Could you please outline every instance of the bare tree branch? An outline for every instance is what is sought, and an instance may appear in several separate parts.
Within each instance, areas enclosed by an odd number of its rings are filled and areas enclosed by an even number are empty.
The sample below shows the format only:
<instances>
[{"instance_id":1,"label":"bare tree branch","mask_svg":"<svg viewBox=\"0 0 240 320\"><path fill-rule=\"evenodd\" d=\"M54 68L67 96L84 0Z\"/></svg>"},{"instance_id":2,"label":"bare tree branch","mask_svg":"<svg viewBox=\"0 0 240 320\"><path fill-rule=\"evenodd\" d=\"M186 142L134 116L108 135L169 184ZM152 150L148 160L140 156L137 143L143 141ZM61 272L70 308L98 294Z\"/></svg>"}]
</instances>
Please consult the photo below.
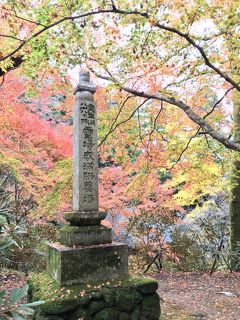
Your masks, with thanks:
<instances>
[{"instance_id":1,"label":"bare tree branch","mask_svg":"<svg viewBox=\"0 0 240 320\"><path fill-rule=\"evenodd\" d=\"M21 42L24 42L24 40L11 35L0 34L0 37L10 38Z\"/></svg>"},{"instance_id":2,"label":"bare tree branch","mask_svg":"<svg viewBox=\"0 0 240 320\"><path fill-rule=\"evenodd\" d=\"M116 128L130 120L139 109L140 108L149 100L151 99L148 98L146 99L139 105L138 106L131 114L129 117L118 123L113 127L109 131L103 139L98 146L99 147L103 144L104 140L105 142L106 140L110 134L116 130Z\"/></svg>"},{"instance_id":3,"label":"bare tree branch","mask_svg":"<svg viewBox=\"0 0 240 320\"><path fill-rule=\"evenodd\" d=\"M224 173L224 166L223 161L219 156L216 151L212 148L209 142L207 135L205 134L204 136L209 149L211 150L214 155L219 161L221 164L221 166Z\"/></svg>"},{"instance_id":4,"label":"bare tree branch","mask_svg":"<svg viewBox=\"0 0 240 320\"><path fill-rule=\"evenodd\" d=\"M55 26L56 26L66 21L72 21L78 19L96 15L100 14L115 13L126 15L140 15L144 17L148 16L146 15L148 14L137 11L126 11L115 8L116 9L112 8L113 9L100 10L102 9L99 10L88 12L84 14L74 16L70 16L64 17L52 23L45 26L27 39L16 48L12 51L0 59L0 61L4 61L19 51L28 43L33 39L37 37L41 34Z\"/></svg>"},{"instance_id":5,"label":"bare tree branch","mask_svg":"<svg viewBox=\"0 0 240 320\"><path fill-rule=\"evenodd\" d=\"M64 17L52 23L45 26L41 29L32 35L12 51L4 56L5 57L0 58L0 61L3 61L11 57L19 51L28 43L33 39L37 37L41 34L53 27L60 24L65 21L71 21L82 18L95 15L111 13L123 15L137 15L141 16L145 18L149 18L149 14L146 12L141 12L137 10L129 11L118 9L112 0L112 9L101 9L83 14L74 16L70 16ZM165 30L175 34L183 38L199 52L205 63L209 68L215 71L218 75L224 79L240 92L240 85L224 72L215 66L210 60L204 50L203 47L198 44L189 34L190 33L185 33L173 27L168 26L155 21L154 26L162 30ZM34 22L30 20L28 22L39 24L38 22ZM17 16L15 12L15 17L20 18L22 17ZM23 19L27 20L29 19L22 18Z\"/></svg>"},{"instance_id":6,"label":"bare tree branch","mask_svg":"<svg viewBox=\"0 0 240 320\"><path fill-rule=\"evenodd\" d=\"M133 96L128 96L123 102L119 109L117 114L114 120L111 124L109 131L107 134L102 140L98 146L99 147L105 142L107 138L110 133L118 119L126 103L129 99L135 97Z\"/></svg>"},{"instance_id":7,"label":"bare tree branch","mask_svg":"<svg viewBox=\"0 0 240 320\"><path fill-rule=\"evenodd\" d=\"M18 56L16 57L11 57L12 65L13 66L8 67L7 70L2 70L4 69L0 68L0 76L2 77L7 73L10 71L11 71L17 68L22 64L24 60L23 61L23 56Z\"/></svg>"},{"instance_id":8,"label":"bare tree branch","mask_svg":"<svg viewBox=\"0 0 240 320\"><path fill-rule=\"evenodd\" d=\"M135 90L129 87L123 86L114 78L108 76L104 76L94 72L97 77L113 82L121 89L136 96L142 97L144 98L157 100L165 102L169 104L174 105L180 108L188 117L190 119L195 123L199 125L204 131L204 132L208 134L229 149L237 151L240 151L240 144L230 140L230 139L220 132L214 129L205 119L201 117L192 110L191 107L186 104L182 101L174 98L165 96L160 94L153 94L142 91Z\"/></svg>"},{"instance_id":9,"label":"bare tree branch","mask_svg":"<svg viewBox=\"0 0 240 320\"><path fill-rule=\"evenodd\" d=\"M213 64L207 56L203 48L194 41L189 35L189 34L181 32L182 31L178 30L175 28L158 23L154 23L157 28L165 30L173 33L178 35L183 38L194 47L196 48L202 57L206 65L213 70L224 79L228 82L235 88L239 91L240 91L240 85L237 83L224 72L222 71Z\"/></svg>"},{"instance_id":10,"label":"bare tree branch","mask_svg":"<svg viewBox=\"0 0 240 320\"><path fill-rule=\"evenodd\" d=\"M2 78L2 80L0 86L2 86L5 80L5 75L3 73Z\"/></svg>"},{"instance_id":11,"label":"bare tree branch","mask_svg":"<svg viewBox=\"0 0 240 320\"><path fill-rule=\"evenodd\" d=\"M183 155L188 148L191 142L198 134L200 130L200 128L198 128L195 134L191 137L190 138L187 143L186 145L179 155L177 159L177 161L176 159L170 168L169 167L170 172L181 159Z\"/></svg>"},{"instance_id":12,"label":"bare tree branch","mask_svg":"<svg viewBox=\"0 0 240 320\"><path fill-rule=\"evenodd\" d=\"M211 110L206 114L203 116L203 120L204 119L214 112L215 108L217 107L219 103L221 103L223 99L227 96L228 93L234 89L234 87L230 87L218 101L216 101L216 102L213 106Z\"/></svg>"},{"instance_id":13,"label":"bare tree branch","mask_svg":"<svg viewBox=\"0 0 240 320\"><path fill-rule=\"evenodd\" d=\"M11 8L5 8L4 6L3 10L10 12L9 14L21 20L34 24L40 26L44 27L46 26L38 22L22 17L17 15L15 10L9 9Z\"/></svg>"},{"instance_id":14,"label":"bare tree branch","mask_svg":"<svg viewBox=\"0 0 240 320\"><path fill-rule=\"evenodd\" d=\"M157 121L163 109L163 101L161 101L161 105L157 115L154 119L153 127L151 131L147 134L149 137L149 141L150 143L152 139L151 138L153 133L156 129ZM162 133L158 133L160 134L163 141L167 142L167 140L163 135Z\"/></svg>"}]
</instances>

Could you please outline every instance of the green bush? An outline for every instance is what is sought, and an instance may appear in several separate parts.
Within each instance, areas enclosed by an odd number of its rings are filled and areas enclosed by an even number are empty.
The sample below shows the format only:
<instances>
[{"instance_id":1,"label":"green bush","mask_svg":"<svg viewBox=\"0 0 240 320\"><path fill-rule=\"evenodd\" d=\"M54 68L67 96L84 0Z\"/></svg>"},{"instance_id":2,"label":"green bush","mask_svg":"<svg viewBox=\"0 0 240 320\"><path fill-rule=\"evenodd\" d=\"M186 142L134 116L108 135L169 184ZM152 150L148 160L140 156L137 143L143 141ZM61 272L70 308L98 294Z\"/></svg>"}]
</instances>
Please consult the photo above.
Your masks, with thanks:
<instances>
[{"instance_id":1,"label":"green bush","mask_svg":"<svg viewBox=\"0 0 240 320\"><path fill-rule=\"evenodd\" d=\"M20 288L13 288L8 298L6 298L6 292L4 291L0 291L0 320L14 319L17 320L24 320L29 319L29 316L33 316L34 315L34 311L32 308L36 306L40 305L44 303L44 301L37 301L30 303L21 303L22 299L24 299L27 295L29 287L27 283L24 287Z\"/></svg>"}]
</instances>

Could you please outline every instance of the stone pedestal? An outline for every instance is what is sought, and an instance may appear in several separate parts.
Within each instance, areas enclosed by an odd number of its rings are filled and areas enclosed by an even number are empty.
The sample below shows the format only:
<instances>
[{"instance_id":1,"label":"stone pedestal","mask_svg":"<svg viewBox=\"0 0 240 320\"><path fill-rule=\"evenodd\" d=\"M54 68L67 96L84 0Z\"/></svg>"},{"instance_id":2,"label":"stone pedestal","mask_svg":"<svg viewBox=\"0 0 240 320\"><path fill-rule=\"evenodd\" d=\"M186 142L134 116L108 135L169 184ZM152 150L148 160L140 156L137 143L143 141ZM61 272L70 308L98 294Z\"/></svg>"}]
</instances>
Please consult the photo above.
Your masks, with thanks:
<instances>
[{"instance_id":1,"label":"stone pedestal","mask_svg":"<svg viewBox=\"0 0 240 320\"><path fill-rule=\"evenodd\" d=\"M46 303L38 307L34 319L37 320L124 320L159 320L160 314L160 310L159 297L157 293L158 284L156 280L152 279L133 279L115 284L108 282L103 283L99 286L90 286L80 289L79 286L72 286L64 288L58 288L55 283L47 274L43 273L42 274L32 275L28 281L30 288L30 301L44 300Z\"/></svg>"},{"instance_id":2,"label":"stone pedestal","mask_svg":"<svg viewBox=\"0 0 240 320\"><path fill-rule=\"evenodd\" d=\"M107 214L99 211L98 196L98 165L97 136L97 114L93 96L96 88L90 81L89 73L81 72L79 84L75 91L75 102L73 116L73 200L72 211L65 214L65 219L69 224L60 230L59 243L50 244L48 248L48 275L38 275L30 280L30 301L43 300L47 301L38 310L34 320L131 320L158 320L160 313L159 298L156 292L157 288L157 281L131 283L128 279L128 251L126 245L119 243L112 243L111 229L101 226L101 222ZM94 291L88 289L94 287Z\"/></svg>"},{"instance_id":3,"label":"stone pedestal","mask_svg":"<svg viewBox=\"0 0 240 320\"><path fill-rule=\"evenodd\" d=\"M98 139L97 132L97 110L93 96L96 88L90 81L89 73L81 72L78 85L75 91L75 102L73 110L73 194L72 211L65 213L65 219L69 224L64 227L60 230L59 243L49 245L48 264L48 271L51 276L59 286L98 284L102 282L111 280L116 281L125 280L128 276L128 255L127 246L123 244L112 243L112 238L111 229L101 225L101 221L106 217L106 212L99 212L98 193L98 156L97 143Z\"/></svg>"},{"instance_id":4,"label":"stone pedestal","mask_svg":"<svg viewBox=\"0 0 240 320\"><path fill-rule=\"evenodd\" d=\"M77 248L68 247L58 244L53 244L49 245L48 264L48 271L52 278L61 286L68 286L77 284L84 285L94 284L96 285L110 280L116 282L126 280L128 276L128 253L126 245L115 243L110 244L75 247Z\"/></svg>"},{"instance_id":5,"label":"stone pedestal","mask_svg":"<svg viewBox=\"0 0 240 320\"><path fill-rule=\"evenodd\" d=\"M69 225L64 227L60 230L60 243L61 243L67 246L79 245L80 246L88 246L102 244L107 244L112 242L112 231L111 229L101 225L95 225L77 226L73 226Z\"/></svg>"}]
</instances>

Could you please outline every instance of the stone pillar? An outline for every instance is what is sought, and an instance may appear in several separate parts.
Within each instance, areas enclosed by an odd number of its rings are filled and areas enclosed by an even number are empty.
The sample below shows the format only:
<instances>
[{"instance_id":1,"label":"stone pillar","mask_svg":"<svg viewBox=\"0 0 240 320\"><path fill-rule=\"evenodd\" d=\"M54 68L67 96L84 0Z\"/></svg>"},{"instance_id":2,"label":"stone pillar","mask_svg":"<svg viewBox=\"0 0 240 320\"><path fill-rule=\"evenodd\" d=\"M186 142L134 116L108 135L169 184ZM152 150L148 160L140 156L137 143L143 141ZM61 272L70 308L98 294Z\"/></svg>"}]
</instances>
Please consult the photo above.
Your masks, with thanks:
<instances>
[{"instance_id":1,"label":"stone pillar","mask_svg":"<svg viewBox=\"0 0 240 320\"><path fill-rule=\"evenodd\" d=\"M75 103L73 111L73 212L67 213L65 217L72 225L92 225L99 224L101 220L105 218L106 213L99 213L98 194L98 158L97 143L98 139L97 134L97 114L93 96L97 88L90 82L89 72L80 72L79 83L75 91Z\"/></svg>"},{"instance_id":2,"label":"stone pillar","mask_svg":"<svg viewBox=\"0 0 240 320\"><path fill-rule=\"evenodd\" d=\"M111 234L111 229L100 225L101 220L105 218L105 213L100 213L98 207L98 176L97 135L97 122L96 107L93 97L96 88L90 81L89 73L81 72L79 84L75 91L75 102L73 114L73 139L74 145L73 150L73 210L65 214L67 223L61 230L59 242L48 245L48 274L44 273L32 276L29 280L30 289L29 296L31 301L45 300L45 304L39 306L35 315L35 320L52 319L60 320L93 319L103 319L107 320L122 319L139 319L158 320L160 315L159 297L156 291L158 287L156 280L142 279L129 280L128 275L128 251L126 245L119 243L112 243Z\"/></svg>"},{"instance_id":3,"label":"stone pillar","mask_svg":"<svg viewBox=\"0 0 240 320\"><path fill-rule=\"evenodd\" d=\"M106 212L99 212L98 195L98 159L97 142L98 138L97 133L97 111L93 96L97 88L90 81L89 73L85 72L80 72L79 84L75 90L75 103L73 113L73 211L65 213L65 220L70 223L60 230L59 243L49 245L48 266L48 271L54 280L61 286L80 284L99 283L102 281L114 280L118 281L128 278L128 253L126 245L119 243L112 243L111 229L101 225L100 223L106 216Z\"/></svg>"}]
</instances>

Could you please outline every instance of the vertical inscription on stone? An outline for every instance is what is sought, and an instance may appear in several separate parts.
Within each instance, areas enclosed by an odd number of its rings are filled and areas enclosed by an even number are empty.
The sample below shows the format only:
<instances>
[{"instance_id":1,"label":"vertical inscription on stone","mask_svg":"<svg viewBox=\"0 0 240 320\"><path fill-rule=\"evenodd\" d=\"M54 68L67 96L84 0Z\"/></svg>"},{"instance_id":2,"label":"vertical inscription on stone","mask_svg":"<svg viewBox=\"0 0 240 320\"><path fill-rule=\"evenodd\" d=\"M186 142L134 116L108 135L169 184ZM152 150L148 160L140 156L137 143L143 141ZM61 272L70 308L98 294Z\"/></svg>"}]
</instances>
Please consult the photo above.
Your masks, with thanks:
<instances>
[{"instance_id":1,"label":"vertical inscription on stone","mask_svg":"<svg viewBox=\"0 0 240 320\"><path fill-rule=\"evenodd\" d=\"M85 85L81 91L81 81L80 82L76 94L76 100L74 108L73 123L73 150L74 154L73 167L73 209L80 212L87 211L98 211L98 164L97 141L97 123L96 106L92 98L93 94L87 91L87 87ZM86 81L82 82L82 83L87 85Z\"/></svg>"}]
</instances>

